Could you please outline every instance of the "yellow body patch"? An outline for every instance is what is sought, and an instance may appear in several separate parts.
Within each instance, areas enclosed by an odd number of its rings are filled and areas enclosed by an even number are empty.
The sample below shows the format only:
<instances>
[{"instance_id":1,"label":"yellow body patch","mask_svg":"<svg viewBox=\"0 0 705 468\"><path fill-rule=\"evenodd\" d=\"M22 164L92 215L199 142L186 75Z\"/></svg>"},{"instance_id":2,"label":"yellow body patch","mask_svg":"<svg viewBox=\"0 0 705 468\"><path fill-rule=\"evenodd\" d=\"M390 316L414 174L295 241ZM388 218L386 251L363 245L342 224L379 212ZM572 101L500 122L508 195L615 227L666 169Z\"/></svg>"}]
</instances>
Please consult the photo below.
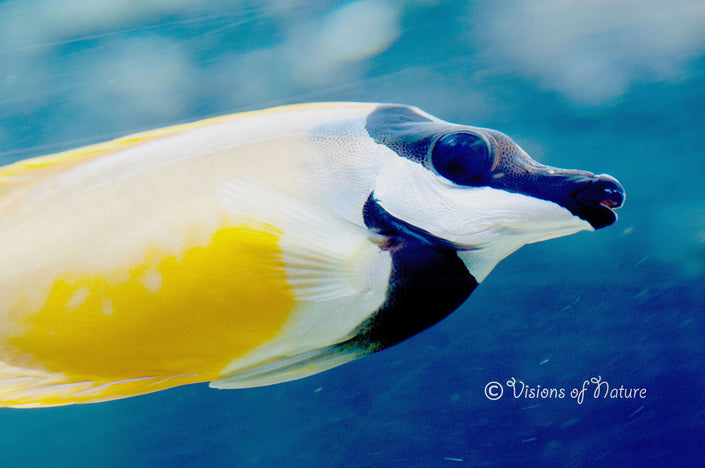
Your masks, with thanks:
<instances>
[{"instance_id":1,"label":"yellow body patch","mask_svg":"<svg viewBox=\"0 0 705 468\"><path fill-rule=\"evenodd\" d=\"M213 380L235 358L272 339L281 329L294 305L294 297L288 284L278 244L278 235L270 230L238 226L227 226L219 229L207 245L194 246L177 255L153 250L146 255L143 263L104 274L70 272L55 280L48 298L41 309L29 315L22 334L8 340L16 356L29 357L39 368L67 376L67 383L93 382L84 391L77 385L72 394L42 399L42 404L61 404L104 400L154 391L188 383ZM37 399L28 396L4 404L19 404Z\"/></svg>"}]
</instances>

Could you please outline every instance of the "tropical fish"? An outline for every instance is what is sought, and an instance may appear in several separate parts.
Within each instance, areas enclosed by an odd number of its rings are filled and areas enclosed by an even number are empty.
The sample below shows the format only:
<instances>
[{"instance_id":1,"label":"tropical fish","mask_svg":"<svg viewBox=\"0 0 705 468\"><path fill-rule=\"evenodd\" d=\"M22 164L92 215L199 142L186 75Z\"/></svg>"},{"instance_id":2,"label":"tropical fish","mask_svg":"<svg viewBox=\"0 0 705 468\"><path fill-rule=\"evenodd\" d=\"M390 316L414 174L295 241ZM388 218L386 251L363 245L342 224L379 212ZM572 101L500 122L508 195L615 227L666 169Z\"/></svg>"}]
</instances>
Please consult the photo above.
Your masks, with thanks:
<instances>
[{"instance_id":1,"label":"tropical fish","mask_svg":"<svg viewBox=\"0 0 705 468\"><path fill-rule=\"evenodd\" d=\"M493 130L449 123L409 106L360 103L324 103L298 105L233 115L142 133L63 153L25 160L0 168L0 405L18 407L50 406L112 400L197 382L209 382L214 388L242 388L273 384L309 376L394 345L429 327L459 307L499 261L523 245L611 225L625 197L622 187L610 176L538 165L506 135Z\"/></svg>"}]
</instances>

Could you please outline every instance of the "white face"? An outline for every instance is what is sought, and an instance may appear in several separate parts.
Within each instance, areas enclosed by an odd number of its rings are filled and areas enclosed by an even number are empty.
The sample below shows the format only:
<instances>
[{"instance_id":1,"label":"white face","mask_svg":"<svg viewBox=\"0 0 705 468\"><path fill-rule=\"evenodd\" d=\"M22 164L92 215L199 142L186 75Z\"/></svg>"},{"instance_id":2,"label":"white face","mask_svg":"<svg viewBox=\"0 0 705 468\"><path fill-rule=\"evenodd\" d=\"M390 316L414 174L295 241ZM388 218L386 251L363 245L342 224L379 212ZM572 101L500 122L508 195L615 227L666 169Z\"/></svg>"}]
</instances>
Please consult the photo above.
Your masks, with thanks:
<instances>
[{"instance_id":1,"label":"white face","mask_svg":"<svg viewBox=\"0 0 705 468\"><path fill-rule=\"evenodd\" d=\"M590 224L556 203L495 188L460 186L434 173L420 164L399 156L386 148L385 163L377 176L374 193L379 204L393 216L458 246L459 255L477 281L481 282L499 261L526 244L568 235L584 230L594 230Z\"/></svg>"},{"instance_id":2,"label":"white face","mask_svg":"<svg viewBox=\"0 0 705 468\"><path fill-rule=\"evenodd\" d=\"M621 206L624 200L624 190L614 178L604 174L598 175L585 171L550 167L537 163L506 135L491 129L452 124L435 118L415 108L395 105L380 105L367 118L365 127L371 138L379 145L380 167L375 180L374 197L378 204L392 216L449 243L454 248L476 280L480 283L499 261L525 244L609 226L617 219L613 209Z\"/></svg>"}]
</instances>

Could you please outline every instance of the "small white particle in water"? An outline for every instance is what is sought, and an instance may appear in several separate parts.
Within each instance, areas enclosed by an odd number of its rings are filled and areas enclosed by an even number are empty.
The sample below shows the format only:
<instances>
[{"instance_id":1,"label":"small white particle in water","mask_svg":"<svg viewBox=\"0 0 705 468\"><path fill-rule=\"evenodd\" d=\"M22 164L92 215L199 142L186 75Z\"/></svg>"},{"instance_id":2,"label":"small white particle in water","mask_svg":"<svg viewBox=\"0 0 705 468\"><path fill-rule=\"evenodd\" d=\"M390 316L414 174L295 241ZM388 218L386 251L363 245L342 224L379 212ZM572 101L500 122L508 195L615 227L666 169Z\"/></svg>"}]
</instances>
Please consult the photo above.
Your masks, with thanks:
<instances>
[{"instance_id":1,"label":"small white particle in water","mask_svg":"<svg viewBox=\"0 0 705 468\"><path fill-rule=\"evenodd\" d=\"M689 319L685 319L680 325L681 326L688 326L694 323L696 321L692 318L687 318Z\"/></svg>"},{"instance_id":2,"label":"small white particle in water","mask_svg":"<svg viewBox=\"0 0 705 468\"><path fill-rule=\"evenodd\" d=\"M643 289L633 297L635 298L633 299L638 299L645 295L649 292L649 288L648 287Z\"/></svg>"},{"instance_id":3,"label":"small white particle in water","mask_svg":"<svg viewBox=\"0 0 705 468\"><path fill-rule=\"evenodd\" d=\"M142 282L144 285L150 292L154 293L158 292L162 285L162 277L160 273L156 270L148 270L142 278Z\"/></svg>"},{"instance_id":4,"label":"small white particle in water","mask_svg":"<svg viewBox=\"0 0 705 468\"><path fill-rule=\"evenodd\" d=\"M537 438L535 437L531 438L522 440L522 444L523 443L531 442L537 440Z\"/></svg>"},{"instance_id":5,"label":"small white particle in water","mask_svg":"<svg viewBox=\"0 0 705 468\"><path fill-rule=\"evenodd\" d=\"M630 419L642 410L645 406L643 405L641 406L630 414L628 417Z\"/></svg>"},{"instance_id":6,"label":"small white particle in water","mask_svg":"<svg viewBox=\"0 0 705 468\"><path fill-rule=\"evenodd\" d=\"M113 313L113 309L112 305L111 300L107 299L103 301L102 308L101 307L102 312L106 314L106 315L110 315Z\"/></svg>"},{"instance_id":7,"label":"small white particle in water","mask_svg":"<svg viewBox=\"0 0 705 468\"><path fill-rule=\"evenodd\" d=\"M541 361L539 365L543 365L549 362L549 359L548 358L546 359L542 361Z\"/></svg>"},{"instance_id":8,"label":"small white particle in water","mask_svg":"<svg viewBox=\"0 0 705 468\"><path fill-rule=\"evenodd\" d=\"M322 391L323 387L319 387L315 389L314 392L314 393L318 393L318 392Z\"/></svg>"},{"instance_id":9,"label":"small white particle in water","mask_svg":"<svg viewBox=\"0 0 705 468\"><path fill-rule=\"evenodd\" d=\"M464 460L460 458L456 458L446 457L445 456L444 461L462 462L464 461Z\"/></svg>"},{"instance_id":10,"label":"small white particle in water","mask_svg":"<svg viewBox=\"0 0 705 468\"><path fill-rule=\"evenodd\" d=\"M74 292L67 302L67 306L72 309L77 308L84 303L87 298L89 297L90 293L89 289L86 287L81 287Z\"/></svg>"}]
</instances>

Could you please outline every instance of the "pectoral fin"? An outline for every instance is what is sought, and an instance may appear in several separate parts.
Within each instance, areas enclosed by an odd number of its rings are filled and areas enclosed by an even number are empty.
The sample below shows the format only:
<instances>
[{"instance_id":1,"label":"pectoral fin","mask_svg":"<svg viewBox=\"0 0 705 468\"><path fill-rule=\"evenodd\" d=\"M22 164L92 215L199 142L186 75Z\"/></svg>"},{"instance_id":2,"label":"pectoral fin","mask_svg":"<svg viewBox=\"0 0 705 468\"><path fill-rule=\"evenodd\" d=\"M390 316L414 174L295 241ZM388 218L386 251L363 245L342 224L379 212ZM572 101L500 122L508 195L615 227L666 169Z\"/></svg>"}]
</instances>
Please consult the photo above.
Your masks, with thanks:
<instances>
[{"instance_id":1,"label":"pectoral fin","mask_svg":"<svg viewBox=\"0 0 705 468\"><path fill-rule=\"evenodd\" d=\"M279 233L279 244L287 272L287 280L298 300L311 301L322 301L361 294L371 289L376 267L382 254L379 246L386 242L384 238L333 213L296 198L263 181L252 179L234 179L220 184L217 189L220 200L235 222L242 221L249 225L257 225L259 229L268 229Z\"/></svg>"}]
</instances>

